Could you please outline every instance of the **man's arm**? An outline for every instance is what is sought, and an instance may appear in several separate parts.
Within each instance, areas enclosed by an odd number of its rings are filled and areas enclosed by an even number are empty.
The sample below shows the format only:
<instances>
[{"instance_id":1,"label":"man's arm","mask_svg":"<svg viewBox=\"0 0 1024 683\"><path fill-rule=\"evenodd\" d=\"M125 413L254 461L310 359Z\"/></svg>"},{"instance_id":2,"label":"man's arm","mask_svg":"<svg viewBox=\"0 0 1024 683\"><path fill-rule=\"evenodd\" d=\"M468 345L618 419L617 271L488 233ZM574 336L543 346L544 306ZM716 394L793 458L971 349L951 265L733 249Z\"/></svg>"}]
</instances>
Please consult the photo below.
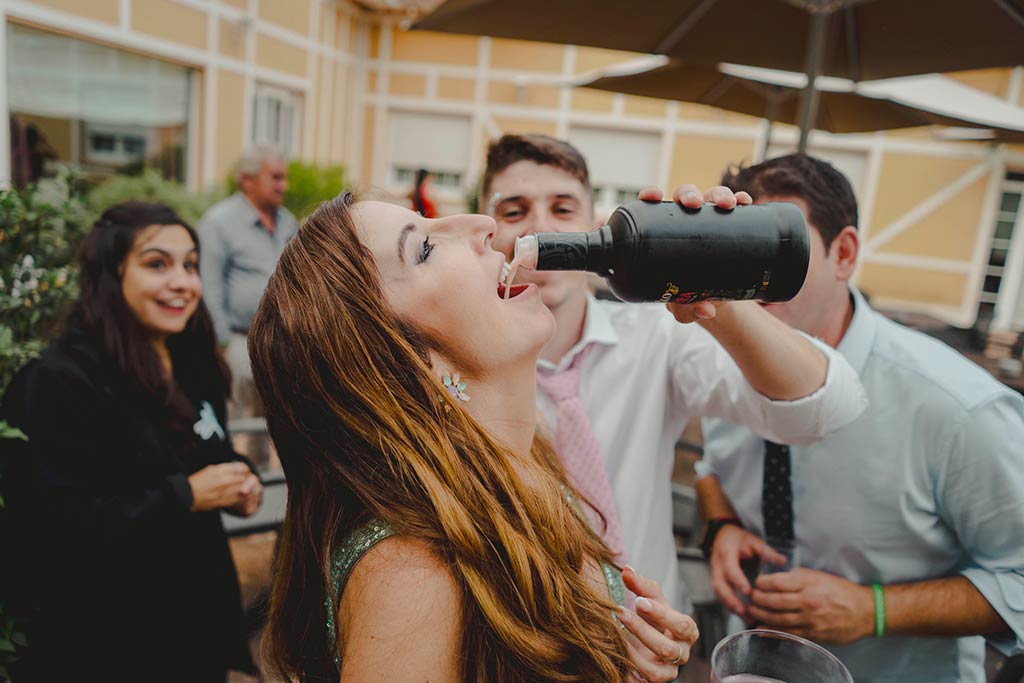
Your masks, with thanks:
<instances>
[{"instance_id":1,"label":"man's arm","mask_svg":"<svg viewBox=\"0 0 1024 683\"><path fill-rule=\"evenodd\" d=\"M811 340L766 312L755 301L723 302L702 301L692 304L669 304L668 308L679 323L698 322L718 344L680 344L677 383L691 411L702 415L718 417L750 428L761 436L778 442L798 445L811 443L846 425L862 413L868 404L855 372L836 350ZM682 185L673 195L675 201L688 208L699 208L707 200L723 210L752 203L746 192L735 193L723 186L713 188L701 196L695 185ZM639 193L639 198L648 201L661 200L662 194L658 188L647 188Z\"/></svg>"},{"instance_id":2,"label":"man's arm","mask_svg":"<svg viewBox=\"0 0 1024 683\"><path fill-rule=\"evenodd\" d=\"M201 241L200 272L203 289L203 300L212 318L219 346L226 346L230 338L230 323L228 318L226 301L227 291L226 285L227 249L217 220L207 212L200 220L197 226L197 232Z\"/></svg>"},{"instance_id":3,"label":"man's arm","mask_svg":"<svg viewBox=\"0 0 1024 683\"><path fill-rule=\"evenodd\" d=\"M941 516L952 527L971 562L961 573L985 599L1004 621L1005 638L995 643L1018 651L1024 646L1024 503L1024 401L1017 393L1006 391L967 412L953 433L948 457L941 465L936 487Z\"/></svg>"},{"instance_id":4,"label":"man's arm","mask_svg":"<svg viewBox=\"0 0 1024 683\"><path fill-rule=\"evenodd\" d=\"M888 586L884 588L886 604L886 633L928 636L959 636L1001 633L1010 629L1007 623L969 580L962 576L957 576L928 581Z\"/></svg>"},{"instance_id":5,"label":"man's arm","mask_svg":"<svg viewBox=\"0 0 1024 683\"><path fill-rule=\"evenodd\" d=\"M954 531L963 551L973 562L960 575L884 586L886 633L923 636L1003 635L997 643L1018 651L1024 643L1024 501L1024 453L1019 449L1024 440L1024 411L1020 397L1006 393L966 413L950 426L949 444L930 466L936 474L936 492L941 516ZM798 569L792 572L759 577L752 597L751 616L770 626L827 643L841 644L873 635L875 614L873 589L821 571Z\"/></svg>"},{"instance_id":6,"label":"man's arm","mask_svg":"<svg viewBox=\"0 0 1024 683\"><path fill-rule=\"evenodd\" d=\"M754 302L717 302L703 301L695 304L669 304L668 308L681 323L698 322L711 333L733 358L750 384L763 395L774 400L794 400L810 395L825 384L829 363L822 352L788 326L774 318ZM687 184L677 188L673 195L675 201L688 208L699 208L708 201L723 209L733 209L739 205L752 204L751 196L743 191L735 193L723 186L713 187L702 196L696 186ZM657 201L663 197L658 188L647 188L639 194L639 199Z\"/></svg>"},{"instance_id":7,"label":"man's arm","mask_svg":"<svg viewBox=\"0 0 1024 683\"><path fill-rule=\"evenodd\" d=\"M765 311L756 302L718 302L716 317L699 322L732 357L751 386L764 396L777 401L792 401L812 394L825 384L829 363L824 353L803 336Z\"/></svg>"}]
</instances>

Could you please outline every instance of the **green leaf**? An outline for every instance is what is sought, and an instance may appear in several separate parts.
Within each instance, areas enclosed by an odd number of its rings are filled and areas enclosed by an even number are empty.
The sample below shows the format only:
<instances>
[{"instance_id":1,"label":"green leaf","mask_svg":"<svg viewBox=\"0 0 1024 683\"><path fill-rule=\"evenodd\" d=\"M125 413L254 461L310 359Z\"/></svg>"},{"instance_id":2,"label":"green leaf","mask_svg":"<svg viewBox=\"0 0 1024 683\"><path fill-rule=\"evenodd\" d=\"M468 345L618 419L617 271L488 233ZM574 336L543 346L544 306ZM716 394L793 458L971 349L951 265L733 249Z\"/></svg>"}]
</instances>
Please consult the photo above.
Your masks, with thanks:
<instances>
[{"instance_id":1,"label":"green leaf","mask_svg":"<svg viewBox=\"0 0 1024 683\"><path fill-rule=\"evenodd\" d=\"M14 643L23 647L27 647L28 642L27 636L23 633L17 632L11 635L11 639Z\"/></svg>"},{"instance_id":2,"label":"green leaf","mask_svg":"<svg viewBox=\"0 0 1024 683\"><path fill-rule=\"evenodd\" d=\"M13 439L18 439L27 441L28 437L20 429L11 426L5 421L0 421L0 438Z\"/></svg>"},{"instance_id":3,"label":"green leaf","mask_svg":"<svg viewBox=\"0 0 1024 683\"><path fill-rule=\"evenodd\" d=\"M10 680L10 675L6 668L0 663L0 680Z\"/></svg>"},{"instance_id":4,"label":"green leaf","mask_svg":"<svg viewBox=\"0 0 1024 683\"><path fill-rule=\"evenodd\" d=\"M0 637L0 651L13 652L17 651L14 645L9 639Z\"/></svg>"}]
</instances>

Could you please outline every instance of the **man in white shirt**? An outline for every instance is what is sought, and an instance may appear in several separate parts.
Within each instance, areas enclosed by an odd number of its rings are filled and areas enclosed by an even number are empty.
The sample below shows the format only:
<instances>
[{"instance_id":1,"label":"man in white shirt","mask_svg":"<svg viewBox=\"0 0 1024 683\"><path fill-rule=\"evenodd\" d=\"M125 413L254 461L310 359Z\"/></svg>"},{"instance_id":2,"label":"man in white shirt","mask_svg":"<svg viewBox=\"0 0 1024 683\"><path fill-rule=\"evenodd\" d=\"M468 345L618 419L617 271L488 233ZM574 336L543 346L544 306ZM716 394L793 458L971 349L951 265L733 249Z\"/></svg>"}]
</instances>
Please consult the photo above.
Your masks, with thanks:
<instances>
[{"instance_id":1,"label":"man in white shirt","mask_svg":"<svg viewBox=\"0 0 1024 683\"><path fill-rule=\"evenodd\" d=\"M559 451L571 478L608 521L604 540L642 574L659 581L667 600L681 607L686 602L680 590L671 520L671 477L675 443L688 419L697 415L715 415L741 422L767 437L808 444L850 422L865 408L863 393L849 365L835 352L797 333L750 302L673 305L639 305L595 300L589 293L584 272L527 272L521 270L516 280L536 282L557 323L554 336L542 352L539 368L538 407L556 437L559 411L543 380L579 366L579 394L604 464L599 473L610 484L613 500L602 506L602 494L582 483L593 475ZM482 204L498 223L493 245L511 257L516 236L547 231L587 231L594 228L592 196L585 160L570 144L542 135L507 135L491 144L482 185ZM707 199L726 209L751 201L748 195L719 187L708 192ZM678 188L675 199L688 207L700 207L705 199L692 184ZM612 530L620 520L624 548L616 548ZM643 199L661 200L660 190L646 190Z\"/></svg>"},{"instance_id":2,"label":"man in white shirt","mask_svg":"<svg viewBox=\"0 0 1024 683\"><path fill-rule=\"evenodd\" d=\"M811 263L803 289L791 302L765 306L776 317L838 348L858 372L869 398L869 409L856 420L819 443L807 447L770 444L748 430L720 420L704 420L705 456L699 467L698 495L710 527L703 547L710 557L713 587L721 600L748 622L790 632L825 644L843 660L858 683L984 683L984 635L1008 653L1022 649L1024 616L1024 400L943 343L896 324L872 310L849 280L855 270L859 244L856 201L847 179L827 163L796 153L728 174L723 183L748 189L758 202L787 201L802 207L811 229ZM754 562L780 544L795 546L795 570L761 574L752 586L741 567L745 560Z\"/></svg>"}]
</instances>

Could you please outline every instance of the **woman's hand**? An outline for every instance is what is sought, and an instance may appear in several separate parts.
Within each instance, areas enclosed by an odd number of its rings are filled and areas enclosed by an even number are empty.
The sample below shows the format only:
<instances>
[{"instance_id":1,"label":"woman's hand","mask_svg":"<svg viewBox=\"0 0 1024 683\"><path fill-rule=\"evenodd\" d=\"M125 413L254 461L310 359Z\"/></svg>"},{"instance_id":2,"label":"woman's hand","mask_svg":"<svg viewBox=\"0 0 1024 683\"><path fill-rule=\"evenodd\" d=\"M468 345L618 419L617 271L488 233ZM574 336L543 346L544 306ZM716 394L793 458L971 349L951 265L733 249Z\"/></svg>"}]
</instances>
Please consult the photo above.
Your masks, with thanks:
<instances>
[{"instance_id":1,"label":"woman's hand","mask_svg":"<svg viewBox=\"0 0 1024 683\"><path fill-rule=\"evenodd\" d=\"M246 464L239 462L231 462L206 466L188 477L193 495L192 511L200 512L232 507L243 504L252 487L250 477L256 478Z\"/></svg>"},{"instance_id":2,"label":"woman's hand","mask_svg":"<svg viewBox=\"0 0 1024 683\"><path fill-rule=\"evenodd\" d=\"M232 514L243 517L248 517L255 513L260 507L263 487L261 482L255 474L250 473L248 477L241 487L240 492L243 497L239 503L227 509Z\"/></svg>"},{"instance_id":3,"label":"woman's hand","mask_svg":"<svg viewBox=\"0 0 1024 683\"><path fill-rule=\"evenodd\" d=\"M623 608L618 615L629 632L627 644L637 678L652 682L663 682L674 681L678 676L679 666L688 662L690 649L699 636L698 628L692 618L672 608L662 594L657 582L637 574L632 567L627 566L623 571L622 575L625 586L637 595L637 614Z\"/></svg>"}]
</instances>

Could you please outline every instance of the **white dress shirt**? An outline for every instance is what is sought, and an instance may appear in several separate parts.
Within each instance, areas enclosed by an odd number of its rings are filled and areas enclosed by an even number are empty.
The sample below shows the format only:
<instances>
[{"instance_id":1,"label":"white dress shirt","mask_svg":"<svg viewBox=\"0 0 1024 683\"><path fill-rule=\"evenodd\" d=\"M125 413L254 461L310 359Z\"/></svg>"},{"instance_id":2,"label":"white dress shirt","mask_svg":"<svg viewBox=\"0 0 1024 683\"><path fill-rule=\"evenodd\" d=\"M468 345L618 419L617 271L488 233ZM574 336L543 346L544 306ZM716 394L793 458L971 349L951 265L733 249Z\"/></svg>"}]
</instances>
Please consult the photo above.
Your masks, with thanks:
<instances>
[{"instance_id":1,"label":"white dress shirt","mask_svg":"<svg viewBox=\"0 0 1024 683\"><path fill-rule=\"evenodd\" d=\"M1009 651L1020 648L1024 627L1024 400L983 370L941 342L894 323L871 309L857 291L852 292L856 312L838 348L860 374L871 405L866 414L817 445L790 448L798 565L837 574L861 585L905 583L961 574L971 581L1014 631L994 641ZM847 665L857 683L981 683L985 682L983 638L919 638L886 636L832 649ZM759 535L764 535L760 508L764 444L755 434L719 420L704 420L705 454L697 473L716 475L746 528Z\"/></svg>"},{"instance_id":2,"label":"white dress shirt","mask_svg":"<svg viewBox=\"0 0 1024 683\"><path fill-rule=\"evenodd\" d=\"M682 608L687 604L680 586L672 527L671 476L674 460L674 446L690 417L702 415L718 416L742 423L768 438L791 443L810 443L849 423L866 408L866 401L855 372L834 350L815 342L830 357L826 384L811 395L794 401L772 401L750 387L733 360L709 333L697 324L680 325L661 304L626 304L590 298L582 338L556 366L541 360L539 372L562 371L589 343L595 346L583 360L580 393L599 443L620 514L628 561L642 574L659 581L667 600ZM539 389L538 408L553 433L557 429L555 404Z\"/></svg>"}]
</instances>

